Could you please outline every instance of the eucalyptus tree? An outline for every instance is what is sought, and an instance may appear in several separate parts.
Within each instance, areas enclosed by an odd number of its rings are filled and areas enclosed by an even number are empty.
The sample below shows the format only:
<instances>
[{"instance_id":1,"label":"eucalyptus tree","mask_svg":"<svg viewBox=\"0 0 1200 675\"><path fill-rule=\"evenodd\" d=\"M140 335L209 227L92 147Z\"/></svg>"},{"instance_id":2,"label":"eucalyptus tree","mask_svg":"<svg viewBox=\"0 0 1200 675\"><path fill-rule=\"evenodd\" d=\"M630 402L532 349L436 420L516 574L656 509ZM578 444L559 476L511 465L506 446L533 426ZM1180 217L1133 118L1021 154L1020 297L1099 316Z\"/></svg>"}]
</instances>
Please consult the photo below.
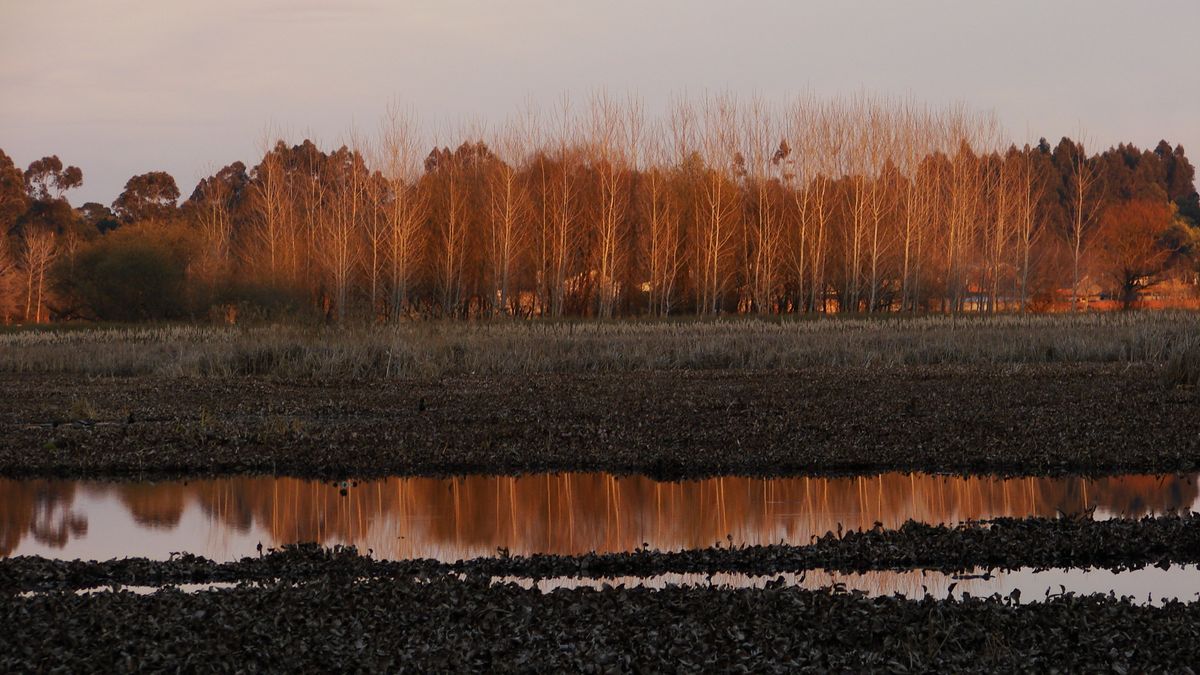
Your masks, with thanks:
<instances>
[{"instance_id":1,"label":"eucalyptus tree","mask_svg":"<svg viewBox=\"0 0 1200 675\"><path fill-rule=\"evenodd\" d=\"M177 215L177 201L180 196L180 192L173 177L168 173L161 171L154 171L143 174L135 175L128 180L122 192L113 203L113 209L117 216L125 223L145 221L164 222L172 220Z\"/></svg>"}]
</instances>

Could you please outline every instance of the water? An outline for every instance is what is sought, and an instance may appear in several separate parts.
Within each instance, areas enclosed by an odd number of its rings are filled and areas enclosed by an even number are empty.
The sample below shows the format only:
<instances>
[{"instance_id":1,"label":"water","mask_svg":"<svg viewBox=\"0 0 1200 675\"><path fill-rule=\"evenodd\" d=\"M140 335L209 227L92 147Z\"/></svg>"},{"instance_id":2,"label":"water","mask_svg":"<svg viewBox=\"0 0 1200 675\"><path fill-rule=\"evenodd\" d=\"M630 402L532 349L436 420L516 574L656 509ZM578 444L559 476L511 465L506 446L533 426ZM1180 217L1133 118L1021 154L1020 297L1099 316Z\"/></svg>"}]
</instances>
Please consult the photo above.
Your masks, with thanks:
<instances>
[{"instance_id":1,"label":"water","mask_svg":"<svg viewBox=\"0 0 1200 675\"><path fill-rule=\"evenodd\" d=\"M1117 572L1103 569L1055 568L1044 570L1025 568L1004 572L977 570L971 573L955 574L929 570L871 571L860 573L840 573L821 570L758 576L739 573L696 574L692 573L671 573L642 577L579 578L561 577L534 580L520 577L506 577L497 580L547 592L562 588L601 588L606 585L613 586L660 588L670 585L683 586L760 587L780 578L788 585L813 590L827 589L836 586L846 591L857 591L871 597L898 595L919 600L928 594L936 598L986 597L998 593L1005 597L1018 590L1022 602L1038 601L1063 592L1079 595L1112 593L1119 597L1127 596L1138 604L1159 604L1166 600L1195 601L1200 597L1200 567L1193 565L1173 565L1165 569L1153 567Z\"/></svg>"},{"instance_id":2,"label":"water","mask_svg":"<svg viewBox=\"0 0 1200 675\"><path fill-rule=\"evenodd\" d=\"M858 477L761 479L730 477L678 482L657 482L644 477L573 473L517 477L395 478L344 484L288 478L242 477L157 483L32 480L0 480L0 556L33 555L66 559L105 559L135 556L162 559L183 550L222 562L256 554L257 543L267 548L295 542L350 544L384 559L431 558L447 561L492 555L501 547L514 554L628 551L645 544L664 551L727 544L809 543L811 538L838 529L871 528L876 521L891 529L910 519L936 524L1005 516L1048 516L1094 509L1097 518L1198 510L1197 476L1123 476L1089 480L1076 477L1007 479L894 473Z\"/></svg>"},{"instance_id":3,"label":"water","mask_svg":"<svg viewBox=\"0 0 1200 675\"><path fill-rule=\"evenodd\" d=\"M1160 604L1169 600L1192 602L1200 598L1200 567L1193 565L1174 565L1164 569L1151 567L1121 572L1098 569L1059 568L1044 570L1025 568L1004 572L977 571L955 574L924 570L870 571L859 573L840 573L821 570L758 576L739 573L667 573L641 577L635 576L595 578L556 577L536 580L524 577L496 577L492 581L497 584L510 583L548 593L561 589L619 587L660 589L669 585L692 587L758 588L780 579L787 585L812 590L839 590L861 593L869 597L897 595L918 600L928 595L936 598L986 597L997 593L1006 597L1019 590L1021 602L1037 602L1061 593L1083 595L1099 593L1127 597L1137 604ZM234 582L169 584L174 589L191 593L226 590L239 586ZM119 589L139 594L152 594L168 586L120 585ZM111 590L111 585L76 590L80 594L101 593ZM266 581L247 585L272 585L277 582ZM29 597L40 593L31 590L21 595Z\"/></svg>"}]
</instances>

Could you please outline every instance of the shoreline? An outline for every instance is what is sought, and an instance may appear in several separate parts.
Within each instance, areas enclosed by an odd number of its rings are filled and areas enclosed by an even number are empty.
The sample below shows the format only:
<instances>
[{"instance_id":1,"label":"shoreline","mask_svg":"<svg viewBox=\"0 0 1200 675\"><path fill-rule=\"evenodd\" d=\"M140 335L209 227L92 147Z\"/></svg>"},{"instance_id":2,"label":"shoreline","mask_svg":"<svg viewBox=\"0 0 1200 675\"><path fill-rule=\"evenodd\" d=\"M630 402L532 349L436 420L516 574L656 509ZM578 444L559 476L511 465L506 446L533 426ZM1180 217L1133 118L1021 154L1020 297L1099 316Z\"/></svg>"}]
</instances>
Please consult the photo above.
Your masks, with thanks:
<instances>
[{"instance_id":1,"label":"shoreline","mask_svg":"<svg viewBox=\"0 0 1200 675\"><path fill-rule=\"evenodd\" d=\"M471 577L577 578L644 577L666 573L739 573L758 576L818 570L845 573L876 571L923 570L958 573L981 569L1002 572L1026 568L1095 568L1119 572L1149 566L1200 563L1200 513L1097 521L1087 517L1041 518L1002 518L944 526L909 521L895 529L878 528L828 532L805 545L714 546L676 551L644 549L615 553L510 555L502 553L446 563L428 558L380 560L351 546L323 546L312 543L284 545L253 557L222 563L188 553L173 554L169 560L126 558L102 561L64 560L34 556L0 557L0 594L30 591L74 590L111 585L152 585L252 581L305 581L317 578L344 579L398 579L462 574Z\"/></svg>"}]
</instances>

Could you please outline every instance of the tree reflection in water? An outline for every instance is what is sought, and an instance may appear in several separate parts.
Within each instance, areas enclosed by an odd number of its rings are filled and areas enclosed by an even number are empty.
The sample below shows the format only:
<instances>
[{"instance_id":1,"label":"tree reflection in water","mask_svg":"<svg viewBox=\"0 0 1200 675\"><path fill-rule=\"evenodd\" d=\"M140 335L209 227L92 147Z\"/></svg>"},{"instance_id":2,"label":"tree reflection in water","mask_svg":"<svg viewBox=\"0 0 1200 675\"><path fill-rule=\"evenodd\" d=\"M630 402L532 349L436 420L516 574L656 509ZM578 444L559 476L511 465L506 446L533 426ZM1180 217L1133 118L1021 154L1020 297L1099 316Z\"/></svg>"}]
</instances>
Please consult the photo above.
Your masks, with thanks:
<instances>
[{"instance_id":1,"label":"tree reflection in water","mask_svg":"<svg viewBox=\"0 0 1200 675\"><path fill-rule=\"evenodd\" d=\"M1004 516L1052 516L1095 508L1098 514L1135 516L1191 509L1197 498L1196 476L1122 476L1096 479L963 477L897 473L841 478L798 477L771 479L728 477L668 483L637 476L616 476L595 473L441 478L393 478L349 484L343 496L341 484L291 478L245 477L158 483L118 483L0 480L0 555L19 554L31 541L69 557L92 557L88 542L110 537L118 527L132 540L123 555L167 556L152 543L156 534L185 528L188 551L219 559L250 554L252 550L222 551L212 543L229 537L262 536L265 547L303 541L353 544L387 558L429 557L448 560L492 554L502 547L515 554L628 551L644 544L664 550L706 547L718 542L804 544L830 530L897 526L910 519L936 524ZM120 518L88 529L88 509L110 501Z\"/></svg>"}]
</instances>

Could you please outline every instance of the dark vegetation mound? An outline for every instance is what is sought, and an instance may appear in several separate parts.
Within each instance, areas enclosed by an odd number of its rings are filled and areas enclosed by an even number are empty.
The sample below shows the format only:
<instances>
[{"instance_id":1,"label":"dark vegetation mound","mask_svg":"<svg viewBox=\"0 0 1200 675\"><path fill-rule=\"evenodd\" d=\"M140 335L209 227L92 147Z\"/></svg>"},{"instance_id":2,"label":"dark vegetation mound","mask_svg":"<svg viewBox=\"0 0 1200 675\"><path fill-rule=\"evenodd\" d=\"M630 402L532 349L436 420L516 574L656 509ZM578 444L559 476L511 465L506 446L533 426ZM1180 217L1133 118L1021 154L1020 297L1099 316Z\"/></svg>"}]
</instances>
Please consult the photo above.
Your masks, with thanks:
<instances>
[{"instance_id":1,"label":"dark vegetation mound","mask_svg":"<svg viewBox=\"0 0 1200 675\"><path fill-rule=\"evenodd\" d=\"M0 601L0 670L184 670L295 671L497 670L602 672L704 670L708 671L881 670L895 671L1188 671L1200 658L1200 603L1170 602L1155 608L1111 597L1062 595L1023 605L1017 597L908 600L896 597L865 598L855 594L803 590L774 583L762 589L668 588L660 590L633 588L561 590L546 594L512 585L491 585L485 580L442 577L430 580L374 580L355 583L328 578L301 585L283 584L194 593L166 590L147 596L124 592L37 594Z\"/></svg>"}]
</instances>

